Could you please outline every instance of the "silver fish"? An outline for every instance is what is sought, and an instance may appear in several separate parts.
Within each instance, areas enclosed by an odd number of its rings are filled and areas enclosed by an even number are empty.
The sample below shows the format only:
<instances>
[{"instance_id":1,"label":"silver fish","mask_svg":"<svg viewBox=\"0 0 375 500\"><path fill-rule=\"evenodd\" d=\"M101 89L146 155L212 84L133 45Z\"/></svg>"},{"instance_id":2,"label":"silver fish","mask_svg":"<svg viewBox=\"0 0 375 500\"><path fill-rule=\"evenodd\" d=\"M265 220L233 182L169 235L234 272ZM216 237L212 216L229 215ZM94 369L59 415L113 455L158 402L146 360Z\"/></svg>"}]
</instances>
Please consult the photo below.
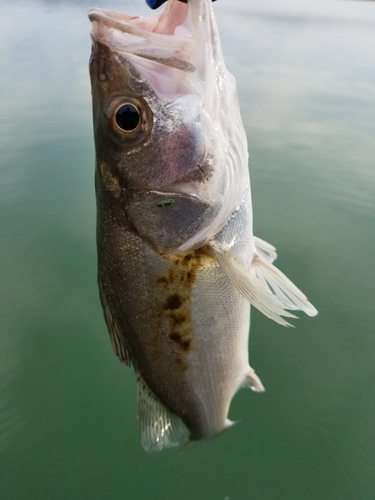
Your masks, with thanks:
<instances>
[{"instance_id":1,"label":"silver fish","mask_svg":"<svg viewBox=\"0 0 375 500\"><path fill-rule=\"evenodd\" d=\"M286 317L296 317L288 311L301 310L313 317L317 312L304 296L272 263L276 256L274 247L254 237L246 135L241 121L235 80L225 67L211 0L189 0L187 4L174 0L168 0L163 10L146 18L98 9L90 10L93 46L90 68L92 86L94 130L97 162L96 170L98 274L101 301L114 350L121 361L134 367L138 382L138 415L142 446L151 451L214 437L233 424L227 417L231 400L242 385L262 393L264 387L247 360L250 318L249 302L270 318L286 326Z\"/></svg>"}]
</instances>

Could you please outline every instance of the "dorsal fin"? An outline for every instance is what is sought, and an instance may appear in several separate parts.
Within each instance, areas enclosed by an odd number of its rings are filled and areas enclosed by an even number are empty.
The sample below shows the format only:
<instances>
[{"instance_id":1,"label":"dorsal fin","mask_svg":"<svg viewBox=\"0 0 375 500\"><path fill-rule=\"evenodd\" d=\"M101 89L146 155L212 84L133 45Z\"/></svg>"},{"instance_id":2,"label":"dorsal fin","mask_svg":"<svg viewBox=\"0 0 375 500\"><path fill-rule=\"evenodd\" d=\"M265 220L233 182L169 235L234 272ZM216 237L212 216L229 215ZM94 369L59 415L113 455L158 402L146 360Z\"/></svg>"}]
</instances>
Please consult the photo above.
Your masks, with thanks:
<instances>
[{"instance_id":1,"label":"dorsal fin","mask_svg":"<svg viewBox=\"0 0 375 500\"><path fill-rule=\"evenodd\" d=\"M105 294L100 280L98 280L100 298L103 310L106 323L109 333L111 341L115 354L119 357L120 361L128 366L131 366L131 360L127 349L125 343L124 337L115 320L114 319L109 303Z\"/></svg>"},{"instance_id":2,"label":"dorsal fin","mask_svg":"<svg viewBox=\"0 0 375 500\"><path fill-rule=\"evenodd\" d=\"M171 448L177 446L186 442L188 432L182 421L163 404L156 395L152 392L138 372L137 375L137 394L138 416L142 447L148 452L159 451L165 448Z\"/></svg>"}]
</instances>

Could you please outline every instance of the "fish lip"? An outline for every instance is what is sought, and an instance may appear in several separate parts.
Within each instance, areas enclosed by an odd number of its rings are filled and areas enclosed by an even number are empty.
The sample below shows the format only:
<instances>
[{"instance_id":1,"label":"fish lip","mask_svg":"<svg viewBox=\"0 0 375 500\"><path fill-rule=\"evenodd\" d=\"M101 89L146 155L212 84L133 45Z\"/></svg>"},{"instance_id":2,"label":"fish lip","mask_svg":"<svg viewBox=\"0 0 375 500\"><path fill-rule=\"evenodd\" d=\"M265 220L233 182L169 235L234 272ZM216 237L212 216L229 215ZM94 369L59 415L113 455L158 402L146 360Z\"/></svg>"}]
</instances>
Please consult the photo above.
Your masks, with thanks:
<instances>
[{"instance_id":1,"label":"fish lip","mask_svg":"<svg viewBox=\"0 0 375 500\"><path fill-rule=\"evenodd\" d=\"M165 5L164 9L160 14L154 13L148 17L134 15L130 15L110 10L98 8L93 8L89 9L88 14L89 20L93 23L97 23L106 28L111 28L119 31L123 33L131 34L146 39L152 39L154 44L159 40L164 43L172 38L179 38L174 33L174 29L181 24L181 19L169 21L173 27L172 33L168 33L160 32L158 24L161 20L168 19L168 15L174 3L181 5L186 5L176 0L169 0ZM186 21L188 14L188 7L183 20ZM94 32L92 32L93 38L97 38Z\"/></svg>"},{"instance_id":2,"label":"fish lip","mask_svg":"<svg viewBox=\"0 0 375 500\"><path fill-rule=\"evenodd\" d=\"M105 9L95 8L91 8L88 12L89 20L93 23L95 22L102 25L107 28L111 28L115 29L124 33L134 34L143 38L149 38L152 32L135 26L131 24L131 20L139 19L141 16L132 16L128 15ZM101 42L101 39L95 35L94 30L91 36Z\"/></svg>"}]
</instances>

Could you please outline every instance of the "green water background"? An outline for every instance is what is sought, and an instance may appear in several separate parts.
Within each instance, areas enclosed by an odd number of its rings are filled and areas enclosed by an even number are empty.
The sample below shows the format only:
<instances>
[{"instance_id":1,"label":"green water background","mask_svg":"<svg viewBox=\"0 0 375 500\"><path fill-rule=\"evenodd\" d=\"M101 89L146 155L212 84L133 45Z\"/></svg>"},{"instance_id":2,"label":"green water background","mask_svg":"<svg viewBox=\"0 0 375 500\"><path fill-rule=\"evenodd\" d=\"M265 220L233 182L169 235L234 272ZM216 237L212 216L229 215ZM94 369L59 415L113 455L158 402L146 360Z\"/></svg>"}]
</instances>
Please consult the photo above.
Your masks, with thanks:
<instances>
[{"instance_id":1,"label":"green water background","mask_svg":"<svg viewBox=\"0 0 375 500\"><path fill-rule=\"evenodd\" d=\"M295 329L285 329L253 311L249 355L268 392L260 396L244 389L234 399L229 416L240 423L219 438L182 455L175 451L148 455L141 448L137 429L135 381L132 371L120 365L112 352L99 303L96 280L94 160L88 63L90 44L86 1L32 1L2 0L0 7L0 281L0 500L154 499L159 500L375 500L375 334L374 329L375 263L375 2L271 0L219 0L215 5L227 65L237 78L244 124L248 134L256 234L278 247L278 267L304 291L319 310L319 317L298 319ZM142 0L97 1L95 5L127 12L149 14Z\"/></svg>"}]
</instances>

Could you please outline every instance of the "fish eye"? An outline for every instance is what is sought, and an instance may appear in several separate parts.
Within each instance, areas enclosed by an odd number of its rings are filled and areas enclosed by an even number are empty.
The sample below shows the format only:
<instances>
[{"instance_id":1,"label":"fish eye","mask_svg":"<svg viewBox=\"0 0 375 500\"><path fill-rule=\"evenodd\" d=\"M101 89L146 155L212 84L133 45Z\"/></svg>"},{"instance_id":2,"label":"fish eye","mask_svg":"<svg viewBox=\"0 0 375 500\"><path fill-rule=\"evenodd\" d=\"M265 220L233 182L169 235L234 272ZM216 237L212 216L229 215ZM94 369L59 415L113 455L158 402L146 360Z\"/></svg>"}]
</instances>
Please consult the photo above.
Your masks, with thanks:
<instances>
[{"instance_id":1,"label":"fish eye","mask_svg":"<svg viewBox=\"0 0 375 500\"><path fill-rule=\"evenodd\" d=\"M129 103L125 103L118 108L116 113L115 118L117 124L120 129L126 132L132 132L136 130L140 123L140 114L137 108L133 105Z\"/></svg>"},{"instance_id":2,"label":"fish eye","mask_svg":"<svg viewBox=\"0 0 375 500\"><path fill-rule=\"evenodd\" d=\"M131 147L147 139L151 132L153 124L153 114L147 102L141 96L114 94L106 103L103 109L103 116L107 130L111 137L119 144Z\"/></svg>"}]
</instances>

